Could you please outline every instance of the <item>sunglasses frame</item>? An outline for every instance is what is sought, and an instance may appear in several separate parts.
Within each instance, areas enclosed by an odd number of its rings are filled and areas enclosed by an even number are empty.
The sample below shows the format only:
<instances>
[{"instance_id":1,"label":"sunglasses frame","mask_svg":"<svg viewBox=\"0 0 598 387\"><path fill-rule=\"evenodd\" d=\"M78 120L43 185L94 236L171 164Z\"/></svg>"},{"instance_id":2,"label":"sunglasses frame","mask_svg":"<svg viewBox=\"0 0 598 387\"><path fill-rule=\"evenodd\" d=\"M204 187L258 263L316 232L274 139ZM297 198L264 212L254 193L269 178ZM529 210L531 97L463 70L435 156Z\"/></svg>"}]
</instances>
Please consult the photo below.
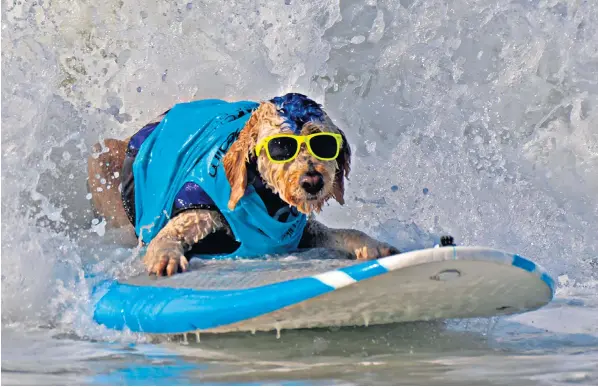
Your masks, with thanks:
<instances>
[{"instance_id":1,"label":"sunglasses frame","mask_svg":"<svg viewBox=\"0 0 598 387\"><path fill-rule=\"evenodd\" d=\"M298 135L282 133L266 137L259 141L255 148L256 156L259 156L262 148L265 148L268 159L272 162L277 164L281 164L293 161L298 155L301 149L302 144L305 143L308 151L311 155L322 161L330 161L336 159L340 153L342 145L342 138L341 134L328 132L319 132L308 135ZM297 142L297 148L293 156L288 159L280 161L273 159L270 154L268 146L269 141L276 138L282 138L280 137L294 138ZM311 139L319 136L330 136L336 139L337 145L337 149L334 157L328 158L323 158L318 156L312 151L310 143Z\"/></svg>"}]
</instances>

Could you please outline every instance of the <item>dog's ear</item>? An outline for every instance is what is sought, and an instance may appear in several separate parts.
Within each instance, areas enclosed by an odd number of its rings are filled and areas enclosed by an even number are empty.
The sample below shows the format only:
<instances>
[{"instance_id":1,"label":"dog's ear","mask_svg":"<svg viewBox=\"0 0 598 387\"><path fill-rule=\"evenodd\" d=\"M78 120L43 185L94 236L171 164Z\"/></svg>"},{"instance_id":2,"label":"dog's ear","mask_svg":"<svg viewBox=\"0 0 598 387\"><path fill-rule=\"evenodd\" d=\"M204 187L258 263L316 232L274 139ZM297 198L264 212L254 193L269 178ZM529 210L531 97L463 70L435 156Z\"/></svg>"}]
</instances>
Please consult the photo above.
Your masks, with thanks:
<instances>
[{"instance_id":1,"label":"dog's ear","mask_svg":"<svg viewBox=\"0 0 598 387\"><path fill-rule=\"evenodd\" d=\"M337 164L337 168L335 173L335 177L333 185L333 196L338 203L342 205L345 203L344 198L344 179L348 178L350 170L351 156L351 150L345 135L342 130L338 129L342 137L342 146L339 155L336 160Z\"/></svg>"},{"instance_id":2,"label":"dog's ear","mask_svg":"<svg viewBox=\"0 0 598 387\"><path fill-rule=\"evenodd\" d=\"M271 122L277 115L276 108L271 102L263 102L252 114L245 126L240 133L238 138L226 153L223 159L223 164L225 172L231 188L231 193L228 204L229 210L234 210L238 202L244 194L247 186L247 164L254 153L258 137L260 124L263 122Z\"/></svg>"},{"instance_id":3,"label":"dog's ear","mask_svg":"<svg viewBox=\"0 0 598 387\"><path fill-rule=\"evenodd\" d=\"M238 202L244 194L247 186L247 166L246 164L249 160L250 154L254 148L257 138L257 116L253 114L240 133L238 138L232 145L223 158L223 164L227 179L231 187L231 193L228 204L229 210L234 210Z\"/></svg>"}]
</instances>

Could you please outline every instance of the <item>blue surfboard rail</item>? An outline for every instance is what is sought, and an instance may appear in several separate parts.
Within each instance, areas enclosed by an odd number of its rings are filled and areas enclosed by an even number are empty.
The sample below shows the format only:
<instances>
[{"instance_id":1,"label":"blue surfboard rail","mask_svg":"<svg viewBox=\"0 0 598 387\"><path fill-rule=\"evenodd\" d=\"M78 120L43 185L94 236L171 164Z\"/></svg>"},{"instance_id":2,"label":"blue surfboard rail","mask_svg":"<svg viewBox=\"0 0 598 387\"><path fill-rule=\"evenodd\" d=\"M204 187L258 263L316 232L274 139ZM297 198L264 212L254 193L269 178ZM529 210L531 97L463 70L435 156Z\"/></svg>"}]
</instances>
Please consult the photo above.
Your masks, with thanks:
<instances>
[{"instance_id":1,"label":"blue surfboard rail","mask_svg":"<svg viewBox=\"0 0 598 387\"><path fill-rule=\"evenodd\" d=\"M96 321L110 328L120 330L127 328L135 332L169 333L184 332L205 329L232 323L261 315L334 290L335 289L314 278L302 278L250 289L230 290L200 290L129 285L113 282L96 307L94 317Z\"/></svg>"},{"instance_id":2,"label":"blue surfboard rail","mask_svg":"<svg viewBox=\"0 0 598 387\"><path fill-rule=\"evenodd\" d=\"M96 299L94 314L95 321L109 328L119 330L128 329L134 332L142 332L154 334L174 334L208 329L235 323L269 313L371 278L406 267L405 262L410 260L410 252L398 255L360 263L316 275L288 280L251 288L224 290L201 290L195 289L132 285L114 281L105 281L94 288L92 298ZM490 253L483 260L506 264L534 274L549 287L552 300L555 290L554 280L543 268L532 261L517 255L486 249ZM443 247L433 249L419 250L420 253L427 251L431 254L438 253L435 260L460 259L460 255L472 261L477 259L466 255L467 247ZM412 258L408 265L416 263Z\"/></svg>"}]
</instances>

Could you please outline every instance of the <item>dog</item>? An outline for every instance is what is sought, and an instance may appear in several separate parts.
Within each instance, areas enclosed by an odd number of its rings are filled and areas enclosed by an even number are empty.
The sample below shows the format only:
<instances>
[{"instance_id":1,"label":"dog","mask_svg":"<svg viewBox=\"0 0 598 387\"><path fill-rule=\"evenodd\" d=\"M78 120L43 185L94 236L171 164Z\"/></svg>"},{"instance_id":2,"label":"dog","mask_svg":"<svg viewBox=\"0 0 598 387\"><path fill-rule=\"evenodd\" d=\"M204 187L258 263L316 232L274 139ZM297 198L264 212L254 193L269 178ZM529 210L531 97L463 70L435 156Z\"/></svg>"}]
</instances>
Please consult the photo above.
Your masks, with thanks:
<instances>
[{"instance_id":1,"label":"dog","mask_svg":"<svg viewBox=\"0 0 598 387\"><path fill-rule=\"evenodd\" d=\"M257 256L266 254L289 253L299 249L328 248L344 251L351 259L368 260L398 254L399 250L358 230L329 228L315 220L314 214L320 212L324 204L332 198L344 205L344 181L349 175L351 163L351 149L343 131L336 126L318 103L301 94L290 93L258 103L204 100L178 104L146 125L134 135L123 140L109 139L94 145L94 154L88 158L88 185L95 214L105 219L108 227L131 231L148 246L143 261L150 275L167 276L186 271L190 254L232 256Z\"/></svg>"}]
</instances>

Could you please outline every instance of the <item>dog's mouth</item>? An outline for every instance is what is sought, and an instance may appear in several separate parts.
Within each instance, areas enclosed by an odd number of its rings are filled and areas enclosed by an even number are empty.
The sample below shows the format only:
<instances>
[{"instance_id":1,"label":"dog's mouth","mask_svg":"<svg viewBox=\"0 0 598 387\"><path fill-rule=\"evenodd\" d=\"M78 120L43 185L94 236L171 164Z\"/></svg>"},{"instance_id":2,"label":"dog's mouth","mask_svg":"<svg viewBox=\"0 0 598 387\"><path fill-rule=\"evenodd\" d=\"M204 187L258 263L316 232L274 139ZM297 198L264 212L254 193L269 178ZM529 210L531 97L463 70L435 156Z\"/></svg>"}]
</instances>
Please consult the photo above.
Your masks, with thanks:
<instances>
[{"instance_id":1,"label":"dog's mouth","mask_svg":"<svg viewBox=\"0 0 598 387\"><path fill-rule=\"evenodd\" d=\"M309 201L317 201L319 199L320 195L318 194L312 194L308 193L307 195L306 193L306 200Z\"/></svg>"},{"instance_id":2,"label":"dog's mouth","mask_svg":"<svg viewBox=\"0 0 598 387\"><path fill-rule=\"evenodd\" d=\"M321 209L325 196L323 191L316 193L312 194L301 191L298 195L293 197L292 203L299 211L305 214L308 214L314 211L318 213Z\"/></svg>"}]
</instances>

